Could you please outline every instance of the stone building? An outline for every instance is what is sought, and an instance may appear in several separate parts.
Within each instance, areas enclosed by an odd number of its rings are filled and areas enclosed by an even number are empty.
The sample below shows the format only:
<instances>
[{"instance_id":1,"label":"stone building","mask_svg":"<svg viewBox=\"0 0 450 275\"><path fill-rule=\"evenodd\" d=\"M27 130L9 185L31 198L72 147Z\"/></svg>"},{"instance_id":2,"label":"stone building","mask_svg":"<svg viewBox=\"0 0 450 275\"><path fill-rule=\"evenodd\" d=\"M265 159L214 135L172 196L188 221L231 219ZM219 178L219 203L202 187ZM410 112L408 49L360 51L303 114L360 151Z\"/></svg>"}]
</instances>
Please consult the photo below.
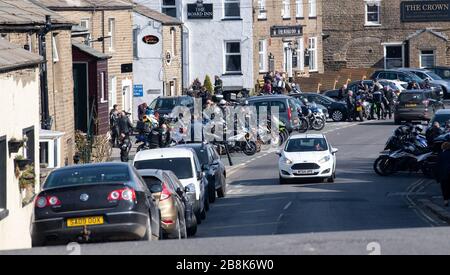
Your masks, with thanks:
<instances>
[{"instance_id":1,"label":"stone building","mask_svg":"<svg viewBox=\"0 0 450 275\"><path fill-rule=\"evenodd\" d=\"M133 67L135 68L134 77L134 84L136 92L134 99L134 113L137 113L137 106L144 102L149 103L159 96L177 96L182 94L183 64L182 65L183 58L182 39L183 29L181 21L175 18L148 8L138 4L134 6L133 42L134 46L134 58Z\"/></svg>"},{"instance_id":2,"label":"stone building","mask_svg":"<svg viewBox=\"0 0 450 275\"><path fill-rule=\"evenodd\" d=\"M106 90L101 101L108 104L108 108L101 109L103 113L111 109L114 104L118 104L119 108L128 112L132 113L133 89L132 81L133 77L132 69L133 57L133 45L131 40L133 27L132 12L132 6L129 1L121 0L103 0L93 1L81 0L77 1L65 0L38 0L42 4L66 18L78 23L78 29L86 29L88 33L88 40L82 38L79 42L84 43L91 47L98 52L112 57L108 61L108 66L103 88Z\"/></svg>"},{"instance_id":3,"label":"stone building","mask_svg":"<svg viewBox=\"0 0 450 275\"><path fill-rule=\"evenodd\" d=\"M325 70L339 70L343 68L371 68L414 67L426 67L442 65L450 66L450 0L429 1L389 0L341 0L324 2L323 9L324 55Z\"/></svg>"},{"instance_id":4,"label":"stone building","mask_svg":"<svg viewBox=\"0 0 450 275\"><path fill-rule=\"evenodd\" d=\"M324 71L322 60L322 9L321 2L314 0L254 0L253 24L254 50L253 48L254 75L256 79L262 79L263 75L268 71L272 71L285 72L287 77L306 76L312 73L320 73Z\"/></svg>"},{"instance_id":5,"label":"stone building","mask_svg":"<svg viewBox=\"0 0 450 275\"><path fill-rule=\"evenodd\" d=\"M18 157L22 156L31 166L34 171L34 182L39 182L39 152L38 148L39 140L36 130L40 129L39 102L39 71L38 67L44 60L38 55L30 52L17 45L13 45L4 39L0 39L0 100L3 104L0 110L0 157L0 250L10 249L28 248L32 245L29 232L31 216L34 205L30 201L31 196L39 189L37 183L33 186L30 181L29 189L29 195L20 184L21 176L17 174L18 164Z\"/></svg>"},{"instance_id":6,"label":"stone building","mask_svg":"<svg viewBox=\"0 0 450 275\"><path fill-rule=\"evenodd\" d=\"M51 167L57 167L72 163L74 152L74 124L73 119L74 113L72 65L71 29L74 24L70 21L33 1L25 0L0 0L0 33L2 38L31 52L40 54L39 45L39 32L45 29L46 24L49 25L45 36L47 65L46 76L43 74L40 83L41 130L35 128L36 136L45 131L45 135L40 144L40 161ZM49 15L49 22L45 19ZM43 72L43 66L39 72ZM54 161L49 163L50 158Z\"/></svg>"}]
</instances>

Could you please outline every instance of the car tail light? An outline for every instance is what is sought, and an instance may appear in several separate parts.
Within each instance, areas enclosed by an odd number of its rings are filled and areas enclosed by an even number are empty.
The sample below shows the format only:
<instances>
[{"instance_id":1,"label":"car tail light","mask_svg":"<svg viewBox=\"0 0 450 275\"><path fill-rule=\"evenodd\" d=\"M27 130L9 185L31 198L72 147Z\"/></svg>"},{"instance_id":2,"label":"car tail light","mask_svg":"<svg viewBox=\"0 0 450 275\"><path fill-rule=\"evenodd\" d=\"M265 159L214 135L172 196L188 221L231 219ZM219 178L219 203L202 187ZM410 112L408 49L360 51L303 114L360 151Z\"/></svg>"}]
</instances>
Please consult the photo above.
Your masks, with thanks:
<instances>
[{"instance_id":1,"label":"car tail light","mask_svg":"<svg viewBox=\"0 0 450 275\"><path fill-rule=\"evenodd\" d=\"M287 108L288 114L287 112L288 116L288 120L290 121L292 117L292 113L291 108Z\"/></svg>"},{"instance_id":2,"label":"car tail light","mask_svg":"<svg viewBox=\"0 0 450 275\"><path fill-rule=\"evenodd\" d=\"M136 195L135 190L134 190L130 188L125 188L123 189L115 190L111 192L108 196L108 201L117 201L121 200L128 201L135 201L136 199Z\"/></svg>"},{"instance_id":3,"label":"car tail light","mask_svg":"<svg viewBox=\"0 0 450 275\"><path fill-rule=\"evenodd\" d=\"M35 204L37 208L45 208L47 206L47 202L48 202L46 197L40 196L41 197L37 197L36 202L36 204Z\"/></svg>"},{"instance_id":4,"label":"car tail light","mask_svg":"<svg viewBox=\"0 0 450 275\"><path fill-rule=\"evenodd\" d=\"M38 198L37 196L36 202L35 204L37 208L42 208L40 209L50 206L60 206L61 204L61 202L58 197L54 196L39 196Z\"/></svg>"},{"instance_id":5,"label":"car tail light","mask_svg":"<svg viewBox=\"0 0 450 275\"><path fill-rule=\"evenodd\" d=\"M169 225L169 224L173 224L174 222L171 220L162 220L162 223Z\"/></svg>"},{"instance_id":6,"label":"car tail light","mask_svg":"<svg viewBox=\"0 0 450 275\"><path fill-rule=\"evenodd\" d=\"M429 100L423 100L422 102L425 106L426 107L430 106L429 105Z\"/></svg>"},{"instance_id":7,"label":"car tail light","mask_svg":"<svg viewBox=\"0 0 450 275\"><path fill-rule=\"evenodd\" d=\"M165 183L163 183L162 186L162 191L160 197L160 201L162 201L170 198L171 194L168 189Z\"/></svg>"}]
</instances>

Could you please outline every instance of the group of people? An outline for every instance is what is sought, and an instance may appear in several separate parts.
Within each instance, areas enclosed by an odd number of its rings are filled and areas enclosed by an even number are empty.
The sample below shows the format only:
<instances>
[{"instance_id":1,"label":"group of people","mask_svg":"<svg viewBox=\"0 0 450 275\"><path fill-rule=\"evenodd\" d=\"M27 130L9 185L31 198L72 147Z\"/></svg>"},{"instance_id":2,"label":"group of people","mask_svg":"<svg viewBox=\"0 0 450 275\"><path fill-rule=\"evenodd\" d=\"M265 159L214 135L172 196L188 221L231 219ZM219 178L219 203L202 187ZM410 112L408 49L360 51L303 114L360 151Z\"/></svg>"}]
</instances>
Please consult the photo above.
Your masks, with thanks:
<instances>
[{"instance_id":1,"label":"group of people","mask_svg":"<svg viewBox=\"0 0 450 275\"><path fill-rule=\"evenodd\" d=\"M361 81L356 88L356 92L349 90L347 85L344 85L339 91L338 96L338 100L345 101L349 112L348 119L350 121L356 120L360 112L364 112L364 108L368 108L363 105L364 100L369 103L370 113L370 118L375 119L375 113L378 120L392 119L396 99L398 95L396 93L392 88L386 85L384 86L377 81L375 81L373 87L370 87Z\"/></svg>"},{"instance_id":2,"label":"group of people","mask_svg":"<svg viewBox=\"0 0 450 275\"><path fill-rule=\"evenodd\" d=\"M290 79L287 82L285 73L281 73L277 71L275 72L269 72L265 74L264 79L264 84L262 88L260 93L268 95L273 94L299 93L301 93L301 90L298 84L297 84Z\"/></svg>"},{"instance_id":3,"label":"group of people","mask_svg":"<svg viewBox=\"0 0 450 275\"><path fill-rule=\"evenodd\" d=\"M117 147L119 144L121 138L129 137L133 132L133 125L129 117L128 113L124 111L119 111L117 103L110 112L109 115L111 135L111 140L113 147Z\"/></svg>"}]
</instances>

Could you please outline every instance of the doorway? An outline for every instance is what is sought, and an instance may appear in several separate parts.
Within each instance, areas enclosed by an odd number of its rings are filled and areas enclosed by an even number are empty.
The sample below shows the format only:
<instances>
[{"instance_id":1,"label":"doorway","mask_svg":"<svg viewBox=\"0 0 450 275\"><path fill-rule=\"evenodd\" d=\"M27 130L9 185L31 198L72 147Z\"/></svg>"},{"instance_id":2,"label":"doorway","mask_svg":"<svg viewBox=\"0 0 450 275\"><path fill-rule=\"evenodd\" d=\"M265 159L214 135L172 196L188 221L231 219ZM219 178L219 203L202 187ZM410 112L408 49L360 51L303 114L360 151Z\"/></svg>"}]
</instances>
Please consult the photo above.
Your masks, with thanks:
<instances>
[{"instance_id":1,"label":"doorway","mask_svg":"<svg viewBox=\"0 0 450 275\"><path fill-rule=\"evenodd\" d=\"M292 63L293 59L293 55L292 51L291 44L290 42L285 42L283 43L284 53L284 72L286 72L289 78L293 76L293 65Z\"/></svg>"},{"instance_id":2,"label":"doorway","mask_svg":"<svg viewBox=\"0 0 450 275\"><path fill-rule=\"evenodd\" d=\"M89 110L88 97L88 63L74 63L73 66L74 95L74 110L75 120L74 118L75 125L75 129L86 133L88 129Z\"/></svg>"},{"instance_id":3,"label":"doorway","mask_svg":"<svg viewBox=\"0 0 450 275\"><path fill-rule=\"evenodd\" d=\"M132 82L129 80L126 80L122 81L122 86L123 104L123 109L124 111L132 114L132 92L131 85L132 87ZM131 114L131 119L132 117L132 115Z\"/></svg>"},{"instance_id":4,"label":"doorway","mask_svg":"<svg viewBox=\"0 0 450 275\"><path fill-rule=\"evenodd\" d=\"M384 47L385 69L400 68L406 67L405 66L405 51L404 44L402 43L391 43L389 44L385 44Z\"/></svg>"}]
</instances>

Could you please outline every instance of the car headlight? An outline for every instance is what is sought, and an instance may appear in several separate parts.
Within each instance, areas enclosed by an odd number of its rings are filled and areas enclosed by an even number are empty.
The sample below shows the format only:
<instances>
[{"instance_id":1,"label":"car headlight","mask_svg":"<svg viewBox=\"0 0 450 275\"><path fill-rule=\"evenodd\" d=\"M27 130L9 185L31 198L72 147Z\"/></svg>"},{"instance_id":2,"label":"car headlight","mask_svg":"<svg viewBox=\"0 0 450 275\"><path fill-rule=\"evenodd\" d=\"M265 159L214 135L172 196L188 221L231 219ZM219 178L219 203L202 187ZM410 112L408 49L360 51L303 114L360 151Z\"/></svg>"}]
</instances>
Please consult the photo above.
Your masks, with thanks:
<instances>
[{"instance_id":1,"label":"car headlight","mask_svg":"<svg viewBox=\"0 0 450 275\"><path fill-rule=\"evenodd\" d=\"M330 156L327 156L323 157L323 158L319 160L319 163L323 164L321 163L325 163L329 161L330 161L331 157Z\"/></svg>"},{"instance_id":2,"label":"car headlight","mask_svg":"<svg viewBox=\"0 0 450 275\"><path fill-rule=\"evenodd\" d=\"M193 183L188 184L186 187L185 186L187 192L192 193L196 193L196 191L195 184Z\"/></svg>"},{"instance_id":3,"label":"car headlight","mask_svg":"<svg viewBox=\"0 0 450 275\"><path fill-rule=\"evenodd\" d=\"M281 161L286 164L292 164L293 162L289 159L285 157L283 157Z\"/></svg>"}]
</instances>

